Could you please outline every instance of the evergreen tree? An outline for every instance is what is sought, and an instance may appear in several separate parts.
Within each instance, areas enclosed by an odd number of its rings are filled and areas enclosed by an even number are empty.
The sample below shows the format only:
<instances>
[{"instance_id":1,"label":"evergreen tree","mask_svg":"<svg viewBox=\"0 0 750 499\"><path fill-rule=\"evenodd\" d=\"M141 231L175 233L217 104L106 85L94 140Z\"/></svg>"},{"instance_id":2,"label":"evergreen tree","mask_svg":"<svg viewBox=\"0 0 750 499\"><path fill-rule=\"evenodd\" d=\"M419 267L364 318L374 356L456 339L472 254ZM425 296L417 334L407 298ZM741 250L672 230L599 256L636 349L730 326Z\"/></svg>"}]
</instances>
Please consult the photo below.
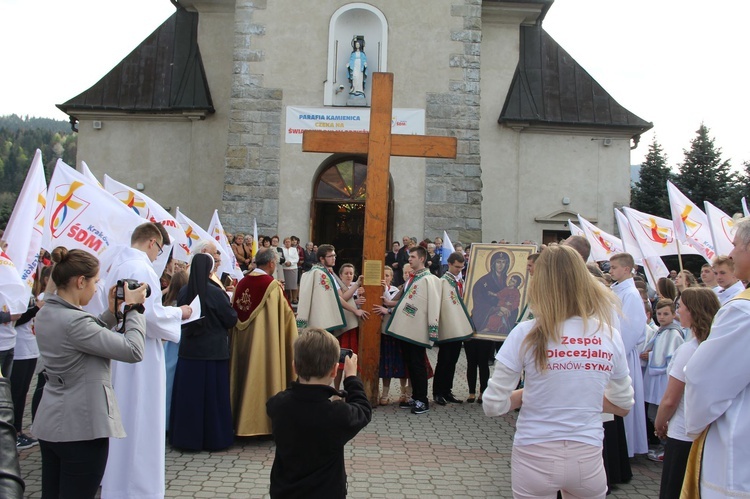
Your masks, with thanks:
<instances>
[{"instance_id":1,"label":"evergreen tree","mask_svg":"<svg viewBox=\"0 0 750 499\"><path fill-rule=\"evenodd\" d=\"M730 169L729 160L721 160L721 149L714 145L714 139L709 136L709 130L702 122L695 137L691 142L691 149L684 151L685 159L679 168L679 172L674 181L680 190L692 201L700 207L703 207L703 202L707 200L729 214L737 210L732 201L732 192L735 188L734 177Z\"/></svg>"},{"instance_id":2,"label":"evergreen tree","mask_svg":"<svg viewBox=\"0 0 750 499\"><path fill-rule=\"evenodd\" d=\"M71 132L69 123L45 118L22 118L14 116L0 116L0 229L4 229L29 169L31 161L37 148L41 150L45 168L47 182L58 157L70 165L75 165L77 149L77 135Z\"/></svg>"},{"instance_id":3,"label":"evergreen tree","mask_svg":"<svg viewBox=\"0 0 750 499\"><path fill-rule=\"evenodd\" d=\"M649 150L644 162L641 167L639 180L631 191L631 208L647 213L667 218L671 218L666 182L672 178L672 174L667 164L667 160L662 148L655 138L649 146Z\"/></svg>"},{"instance_id":4,"label":"evergreen tree","mask_svg":"<svg viewBox=\"0 0 750 499\"><path fill-rule=\"evenodd\" d=\"M742 213L741 202L742 198L745 197L747 203L750 203L750 161L745 161L740 172L734 174L734 184L729 197L730 206L733 207L727 213L732 216L735 213Z\"/></svg>"}]
</instances>

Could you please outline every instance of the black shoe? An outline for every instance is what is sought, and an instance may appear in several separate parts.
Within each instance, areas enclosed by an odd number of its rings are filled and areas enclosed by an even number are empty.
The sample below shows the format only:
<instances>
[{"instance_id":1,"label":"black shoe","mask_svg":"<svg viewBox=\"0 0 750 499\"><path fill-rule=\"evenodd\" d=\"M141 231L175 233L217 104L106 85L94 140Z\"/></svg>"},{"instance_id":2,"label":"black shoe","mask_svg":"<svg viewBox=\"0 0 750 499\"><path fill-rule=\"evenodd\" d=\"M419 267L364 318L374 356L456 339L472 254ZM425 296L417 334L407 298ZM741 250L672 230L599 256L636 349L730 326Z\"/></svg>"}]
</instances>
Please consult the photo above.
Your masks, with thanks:
<instances>
[{"instance_id":1,"label":"black shoe","mask_svg":"<svg viewBox=\"0 0 750 499\"><path fill-rule=\"evenodd\" d=\"M429 405L426 403L417 400L414 404L414 408L413 406L410 413L418 415L423 414L429 412Z\"/></svg>"},{"instance_id":2,"label":"black shoe","mask_svg":"<svg viewBox=\"0 0 750 499\"><path fill-rule=\"evenodd\" d=\"M17 435L17 450L23 450L28 449L34 446L38 445L38 440L32 438L22 433Z\"/></svg>"},{"instance_id":3,"label":"black shoe","mask_svg":"<svg viewBox=\"0 0 750 499\"><path fill-rule=\"evenodd\" d=\"M463 401L456 398L455 397L453 394L449 394L443 398L450 403L455 403L459 404L463 403Z\"/></svg>"},{"instance_id":4,"label":"black shoe","mask_svg":"<svg viewBox=\"0 0 750 499\"><path fill-rule=\"evenodd\" d=\"M442 406L448 405L447 404L448 402L446 398L442 396L436 396L435 398L434 396L434 401L438 404Z\"/></svg>"},{"instance_id":5,"label":"black shoe","mask_svg":"<svg viewBox=\"0 0 750 499\"><path fill-rule=\"evenodd\" d=\"M410 398L406 401L402 402L399 403L399 407L403 409L410 409L414 407L415 401Z\"/></svg>"},{"instance_id":6,"label":"black shoe","mask_svg":"<svg viewBox=\"0 0 750 499\"><path fill-rule=\"evenodd\" d=\"M470 394L466 401L468 403L475 403L476 399L475 395L472 394L471 396Z\"/></svg>"}]
</instances>

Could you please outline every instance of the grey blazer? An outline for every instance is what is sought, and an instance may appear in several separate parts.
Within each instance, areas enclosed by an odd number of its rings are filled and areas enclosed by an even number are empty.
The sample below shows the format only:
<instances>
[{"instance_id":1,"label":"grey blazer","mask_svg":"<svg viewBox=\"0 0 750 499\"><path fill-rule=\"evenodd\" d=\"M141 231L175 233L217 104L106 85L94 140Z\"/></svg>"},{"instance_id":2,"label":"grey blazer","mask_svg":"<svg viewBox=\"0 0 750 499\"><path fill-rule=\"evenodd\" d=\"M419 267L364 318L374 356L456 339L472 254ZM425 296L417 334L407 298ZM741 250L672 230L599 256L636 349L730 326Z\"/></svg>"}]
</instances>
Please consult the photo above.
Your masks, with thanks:
<instances>
[{"instance_id":1,"label":"grey blazer","mask_svg":"<svg viewBox=\"0 0 750 499\"><path fill-rule=\"evenodd\" d=\"M35 437L50 442L79 441L110 437L126 437L111 382L110 359L131 363L143 360L145 340L146 321L143 315L134 311L127 315L125 334L110 330L117 320L107 309L99 319L55 295L48 297L36 317L35 324L36 337L40 352L45 360L47 380L33 426Z\"/></svg>"}]
</instances>

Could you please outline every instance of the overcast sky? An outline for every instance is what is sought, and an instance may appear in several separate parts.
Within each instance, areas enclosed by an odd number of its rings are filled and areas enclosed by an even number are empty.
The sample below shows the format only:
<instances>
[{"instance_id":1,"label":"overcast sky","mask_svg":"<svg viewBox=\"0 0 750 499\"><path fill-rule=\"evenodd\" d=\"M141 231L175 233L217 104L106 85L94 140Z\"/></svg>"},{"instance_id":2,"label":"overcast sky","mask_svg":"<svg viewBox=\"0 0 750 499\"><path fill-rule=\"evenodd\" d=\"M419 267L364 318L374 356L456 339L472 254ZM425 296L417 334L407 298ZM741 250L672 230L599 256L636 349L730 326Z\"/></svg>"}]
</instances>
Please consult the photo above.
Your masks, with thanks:
<instances>
[{"instance_id":1,"label":"overcast sky","mask_svg":"<svg viewBox=\"0 0 750 499\"><path fill-rule=\"evenodd\" d=\"M738 0L556 0L546 16L544 27L619 103L642 118L654 123L654 128L643 136L639 147L631 153L631 163L641 163L655 134L667 154L669 164L674 167L683 160L683 149L687 149L702 121L707 125L726 159L736 168L744 161L750 161L750 141L745 136L746 128L741 119L750 115L750 100L746 97L748 76L746 24L750 18L750 2ZM67 119L55 106L73 97L93 85L174 12L170 0L0 0L0 44L3 48L0 102L0 115L15 114Z\"/></svg>"}]
</instances>

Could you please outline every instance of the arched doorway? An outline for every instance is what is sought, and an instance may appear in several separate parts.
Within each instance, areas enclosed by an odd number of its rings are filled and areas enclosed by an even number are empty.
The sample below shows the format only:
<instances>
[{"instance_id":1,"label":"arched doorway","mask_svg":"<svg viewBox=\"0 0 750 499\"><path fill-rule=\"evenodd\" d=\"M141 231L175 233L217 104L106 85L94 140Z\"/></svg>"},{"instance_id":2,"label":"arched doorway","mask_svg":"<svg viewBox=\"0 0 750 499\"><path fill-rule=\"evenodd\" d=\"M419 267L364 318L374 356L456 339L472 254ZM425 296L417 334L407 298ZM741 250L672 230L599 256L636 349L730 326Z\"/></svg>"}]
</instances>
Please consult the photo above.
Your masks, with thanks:
<instances>
[{"instance_id":1,"label":"arched doorway","mask_svg":"<svg viewBox=\"0 0 750 499\"><path fill-rule=\"evenodd\" d=\"M337 256L336 270L344 263L353 263L357 271L361 273L364 232L366 177L367 167L365 157L333 157L322 166L314 184L312 213L313 227L312 233L313 241L318 245L326 243L335 245ZM392 198L389 193L376 194L389 196L388 239L392 237ZM384 248L384 254L388 250Z\"/></svg>"}]
</instances>

